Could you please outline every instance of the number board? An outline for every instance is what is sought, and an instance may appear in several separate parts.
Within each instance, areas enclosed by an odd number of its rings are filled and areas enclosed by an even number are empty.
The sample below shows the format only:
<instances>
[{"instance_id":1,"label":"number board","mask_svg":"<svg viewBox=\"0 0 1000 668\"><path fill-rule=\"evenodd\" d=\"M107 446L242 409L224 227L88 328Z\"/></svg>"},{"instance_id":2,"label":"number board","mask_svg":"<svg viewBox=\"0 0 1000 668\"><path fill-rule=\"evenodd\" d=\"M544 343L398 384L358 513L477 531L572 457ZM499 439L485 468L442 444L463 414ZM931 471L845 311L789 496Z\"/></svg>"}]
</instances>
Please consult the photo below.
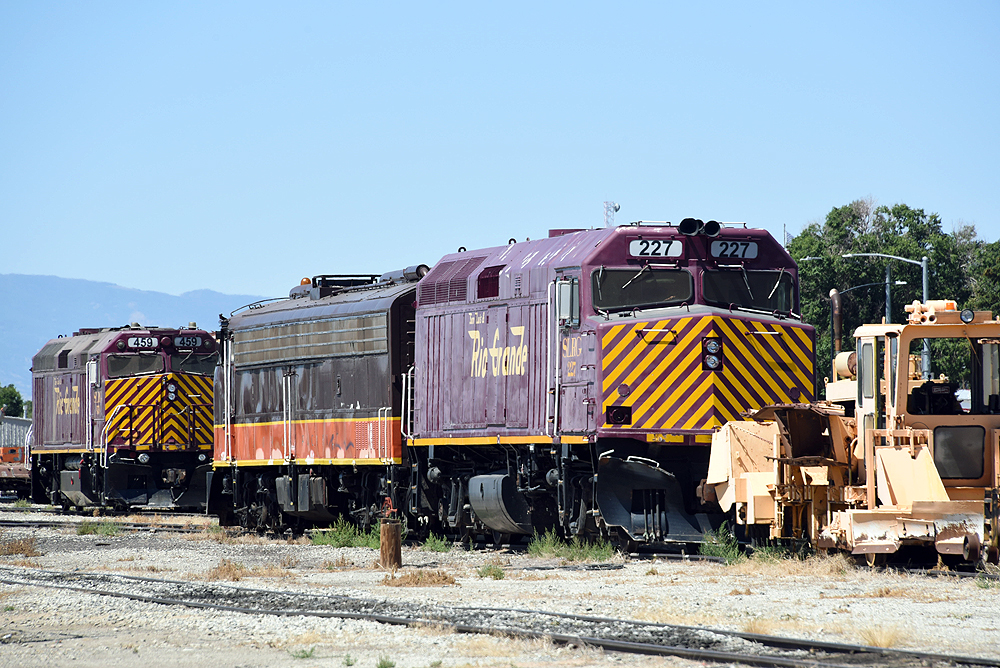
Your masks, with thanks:
<instances>
[{"instance_id":1,"label":"number board","mask_svg":"<svg viewBox=\"0 0 1000 668\"><path fill-rule=\"evenodd\" d=\"M710 253L713 257L739 259L753 259L757 258L758 252L758 246L756 242L748 241L730 241L716 240L711 243Z\"/></svg>"},{"instance_id":2,"label":"number board","mask_svg":"<svg viewBox=\"0 0 1000 668\"><path fill-rule=\"evenodd\" d=\"M683 245L680 240L660 239L635 239L630 241L629 246L629 255L635 257L680 257L683 252Z\"/></svg>"},{"instance_id":3,"label":"number board","mask_svg":"<svg viewBox=\"0 0 1000 668\"><path fill-rule=\"evenodd\" d=\"M202 340L200 336L193 336L187 335L185 336L177 336L174 340L175 346L179 348L194 348L198 347L202 344Z\"/></svg>"},{"instance_id":4,"label":"number board","mask_svg":"<svg viewBox=\"0 0 1000 668\"><path fill-rule=\"evenodd\" d=\"M158 339L155 337L128 337L127 342L127 346L130 348L155 348L158 343Z\"/></svg>"}]
</instances>

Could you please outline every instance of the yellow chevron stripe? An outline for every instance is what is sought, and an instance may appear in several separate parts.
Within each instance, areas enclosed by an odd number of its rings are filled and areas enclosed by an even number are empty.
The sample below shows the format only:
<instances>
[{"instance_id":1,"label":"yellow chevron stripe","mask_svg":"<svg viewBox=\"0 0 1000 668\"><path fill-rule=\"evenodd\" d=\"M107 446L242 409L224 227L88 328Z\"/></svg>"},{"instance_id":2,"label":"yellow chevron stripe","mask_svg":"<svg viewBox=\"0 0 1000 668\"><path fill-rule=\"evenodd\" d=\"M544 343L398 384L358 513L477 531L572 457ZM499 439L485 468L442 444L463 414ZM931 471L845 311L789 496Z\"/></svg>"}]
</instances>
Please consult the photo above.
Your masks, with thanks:
<instances>
[{"instance_id":1,"label":"yellow chevron stripe","mask_svg":"<svg viewBox=\"0 0 1000 668\"><path fill-rule=\"evenodd\" d=\"M775 339L779 337L788 337L786 328L777 327L778 335L752 335L755 343L759 349L762 357L767 357L769 351L772 358L776 356L785 362L785 367L778 367L773 364L770 366L786 377L790 384L791 378L786 375L785 369L791 369L798 381L797 386L808 386L810 381L803 375L801 366L779 347L778 343ZM763 326L763 323L756 323L755 331L772 331ZM794 341L789 341L791 348L795 349Z\"/></svg>"},{"instance_id":2,"label":"yellow chevron stripe","mask_svg":"<svg viewBox=\"0 0 1000 668\"><path fill-rule=\"evenodd\" d=\"M659 388L654 390L637 409L633 409L633 423L655 424L656 414L648 418L643 418L656 404L660 403L670 387L676 382L683 378L682 384L673 390L673 397L678 398L683 397L687 387L701 375L700 362L701 351L695 347L684 358L678 361L670 371L666 378L661 380ZM650 376L655 379L661 376L655 372ZM676 402L665 401L662 406Z\"/></svg>"},{"instance_id":3,"label":"yellow chevron stripe","mask_svg":"<svg viewBox=\"0 0 1000 668\"><path fill-rule=\"evenodd\" d=\"M650 426L646 428L656 427L662 429L677 428L676 420L680 418L680 414L684 411L675 411L676 416L674 420L667 419L660 423L661 420L666 412L675 406L668 401L664 401L649 418L645 424ZM689 393L691 388L699 374L689 374L674 395L678 397L688 397L686 404L690 405L694 397ZM701 350L695 350L696 355L701 356ZM632 420L635 424L635 415L633 412ZM711 382L711 378L705 378L706 381Z\"/></svg>"},{"instance_id":4,"label":"yellow chevron stripe","mask_svg":"<svg viewBox=\"0 0 1000 668\"><path fill-rule=\"evenodd\" d=\"M712 418L706 421L706 415L711 409L716 408L713 394L709 394L707 400L703 402L701 408L694 413L682 426L683 429L706 428L710 428L721 426L721 422L718 417L713 415ZM678 413L684 413L689 405L698 397L703 396L710 386L714 385L714 378L708 377L691 396L691 399L682 406Z\"/></svg>"},{"instance_id":5,"label":"yellow chevron stripe","mask_svg":"<svg viewBox=\"0 0 1000 668\"><path fill-rule=\"evenodd\" d=\"M689 345L696 336L703 335L707 325L711 323L711 318L704 318L699 324L693 327L684 338L669 347L666 359L675 359L683 349ZM626 378L621 381L630 385L641 375L645 374L650 364L655 360L659 350L657 345L642 344L648 352L647 361L633 369ZM615 385L615 377L628 367L629 363L625 362L614 371L613 377L605 371L605 377L602 388L605 394ZM632 394L639 394L644 391L646 386L656 378L651 375L647 375L647 380ZM675 323L675 329L683 329L693 318L685 318ZM665 365L661 362L656 369L662 369Z\"/></svg>"},{"instance_id":6,"label":"yellow chevron stripe","mask_svg":"<svg viewBox=\"0 0 1000 668\"><path fill-rule=\"evenodd\" d=\"M632 340L632 346L628 353L623 359L619 361L614 371L607 372L607 364L602 363L602 366L605 370L605 386L609 387L622 372L626 370L640 353L645 353L650 346L647 345L641 335L633 339L632 336L644 329L648 323L640 323L633 327L631 332L620 342L619 347L624 344L628 344L630 339Z\"/></svg>"},{"instance_id":7,"label":"yellow chevron stripe","mask_svg":"<svg viewBox=\"0 0 1000 668\"><path fill-rule=\"evenodd\" d=\"M766 389L760 385L743 363L734 356L726 354L724 363L731 367L735 367L743 382L751 385L760 397L764 397L766 402L771 403L778 403L778 399ZM718 324L724 329L731 335L727 338L727 343L737 347L747 359L754 359L755 355L748 350L742 343L736 332L732 328L734 322L719 319Z\"/></svg>"},{"instance_id":8,"label":"yellow chevron stripe","mask_svg":"<svg viewBox=\"0 0 1000 668\"><path fill-rule=\"evenodd\" d=\"M753 365L762 375L766 375L767 371L763 365L767 364L773 374L777 374L784 383L785 388L798 385L785 370L792 365L791 359L783 358L785 362L784 367L774 359L775 355L782 357L773 347L773 341L761 341L757 339L768 339L781 334L757 335L752 333L756 331L773 331L765 328L760 329L747 327L743 330L746 337L752 344L758 353L752 357Z\"/></svg>"},{"instance_id":9,"label":"yellow chevron stripe","mask_svg":"<svg viewBox=\"0 0 1000 668\"><path fill-rule=\"evenodd\" d=\"M624 325L612 331L621 331L628 327L630 330L612 350L606 355L602 361L602 368L606 369L622 351L632 345L635 350L633 335L644 327L646 323L636 323L630 327Z\"/></svg>"}]
</instances>

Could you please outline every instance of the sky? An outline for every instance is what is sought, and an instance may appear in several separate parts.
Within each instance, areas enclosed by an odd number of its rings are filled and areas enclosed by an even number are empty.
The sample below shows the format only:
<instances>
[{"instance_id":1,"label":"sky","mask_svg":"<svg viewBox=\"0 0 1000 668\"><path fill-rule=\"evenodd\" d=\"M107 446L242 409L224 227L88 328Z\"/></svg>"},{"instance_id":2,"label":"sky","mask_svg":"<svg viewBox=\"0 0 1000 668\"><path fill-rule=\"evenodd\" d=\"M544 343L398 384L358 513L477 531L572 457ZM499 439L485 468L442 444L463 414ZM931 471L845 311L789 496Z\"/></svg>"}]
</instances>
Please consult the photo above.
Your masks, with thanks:
<instances>
[{"instance_id":1,"label":"sky","mask_svg":"<svg viewBox=\"0 0 1000 668\"><path fill-rule=\"evenodd\" d=\"M196 289L267 296L282 296L304 276L339 273L380 273L419 263L433 264L445 253L546 236L550 228L603 227L605 200L621 205L615 221L713 219L795 234L839 206L865 197L940 214L946 230L972 223L986 242L1000 239L1000 2L435 3L75 2L0 0L0 273L47 274L177 294Z\"/></svg>"}]
</instances>

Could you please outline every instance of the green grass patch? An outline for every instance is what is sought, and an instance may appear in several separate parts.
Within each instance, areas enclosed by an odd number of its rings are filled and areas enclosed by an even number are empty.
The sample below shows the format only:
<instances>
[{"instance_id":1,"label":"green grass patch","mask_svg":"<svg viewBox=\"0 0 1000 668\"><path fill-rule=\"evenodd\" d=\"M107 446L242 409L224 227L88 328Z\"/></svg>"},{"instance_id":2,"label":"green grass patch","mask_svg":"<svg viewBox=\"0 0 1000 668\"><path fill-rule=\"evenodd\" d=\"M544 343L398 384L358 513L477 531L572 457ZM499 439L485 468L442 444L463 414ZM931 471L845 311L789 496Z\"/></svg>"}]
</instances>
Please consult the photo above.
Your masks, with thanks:
<instances>
[{"instance_id":1,"label":"green grass patch","mask_svg":"<svg viewBox=\"0 0 1000 668\"><path fill-rule=\"evenodd\" d=\"M293 658L300 659L306 659L313 658L315 654L316 648L312 646L311 648L291 651L290 653Z\"/></svg>"},{"instance_id":2,"label":"green grass patch","mask_svg":"<svg viewBox=\"0 0 1000 668\"><path fill-rule=\"evenodd\" d=\"M746 559L745 555L741 552L737 539L730 530L727 523L723 523L718 531L705 534L705 540L699 547L699 554L707 556L720 557L724 558L727 563L735 563Z\"/></svg>"},{"instance_id":3,"label":"green grass patch","mask_svg":"<svg viewBox=\"0 0 1000 668\"><path fill-rule=\"evenodd\" d=\"M384 656L379 658L377 664L377 668L395 668L396 663L387 657Z\"/></svg>"},{"instance_id":4,"label":"green grass patch","mask_svg":"<svg viewBox=\"0 0 1000 668\"><path fill-rule=\"evenodd\" d=\"M363 533L354 525L348 522L341 516L332 528L314 532L311 536L311 542L315 545L329 545L335 547L355 547L380 548L380 528L375 524L368 533Z\"/></svg>"},{"instance_id":5,"label":"green grass patch","mask_svg":"<svg viewBox=\"0 0 1000 668\"><path fill-rule=\"evenodd\" d=\"M452 543L440 536L430 533L421 548L422 551L441 552L449 552L452 548Z\"/></svg>"},{"instance_id":6,"label":"green grass patch","mask_svg":"<svg viewBox=\"0 0 1000 668\"><path fill-rule=\"evenodd\" d=\"M349 655L351 654L346 654L343 660L343 665L349 668L355 664L356 660Z\"/></svg>"},{"instance_id":7,"label":"green grass patch","mask_svg":"<svg viewBox=\"0 0 1000 668\"><path fill-rule=\"evenodd\" d=\"M488 564L477 569L478 576L483 579L487 578L491 578L495 580L504 580L505 574L502 568L495 564Z\"/></svg>"},{"instance_id":8,"label":"green grass patch","mask_svg":"<svg viewBox=\"0 0 1000 668\"><path fill-rule=\"evenodd\" d=\"M27 508L32 506L32 503L28 499L20 498L14 502L13 507L20 508Z\"/></svg>"},{"instance_id":9,"label":"green grass patch","mask_svg":"<svg viewBox=\"0 0 1000 668\"><path fill-rule=\"evenodd\" d=\"M99 523L86 520L77 525L77 535L96 535L108 537L111 536L117 536L122 530L116 523L108 521L100 522Z\"/></svg>"},{"instance_id":10,"label":"green grass patch","mask_svg":"<svg viewBox=\"0 0 1000 668\"><path fill-rule=\"evenodd\" d=\"M575 537L568 543L558 536L551 528L548 532L540 535L536 532L528 546L528 551L532 556L541 557L555 557L564 559L568 561L607 561L615 555L615 549L611 544L603 540L592 542L585 542Z\"/></svg>"}]
</instances>

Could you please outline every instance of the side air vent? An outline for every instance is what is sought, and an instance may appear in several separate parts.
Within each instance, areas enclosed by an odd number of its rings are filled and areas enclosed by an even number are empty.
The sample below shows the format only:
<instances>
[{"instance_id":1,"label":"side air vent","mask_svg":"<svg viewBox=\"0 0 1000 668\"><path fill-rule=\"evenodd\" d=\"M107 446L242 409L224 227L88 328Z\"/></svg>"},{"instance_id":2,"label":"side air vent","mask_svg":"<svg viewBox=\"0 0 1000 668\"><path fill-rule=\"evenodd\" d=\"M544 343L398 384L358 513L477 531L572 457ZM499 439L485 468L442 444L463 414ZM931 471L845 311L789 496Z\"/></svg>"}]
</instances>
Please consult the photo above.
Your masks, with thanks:
<instances>
[{"instance_id":1,"label":"side air vent","mask_svg":"<svg viewBox=\"0 0 1000 668\"><path fill-rule=\"evenodd\" d=\"M430 279L425 278L419 283L418 294L418 302L421 306L444 303L465 301L467 297L467 286L469 277L485 259L485 255L464 260L459 260L444 262L435 267L429 275Z\"/></svg>"}]
</instances>

